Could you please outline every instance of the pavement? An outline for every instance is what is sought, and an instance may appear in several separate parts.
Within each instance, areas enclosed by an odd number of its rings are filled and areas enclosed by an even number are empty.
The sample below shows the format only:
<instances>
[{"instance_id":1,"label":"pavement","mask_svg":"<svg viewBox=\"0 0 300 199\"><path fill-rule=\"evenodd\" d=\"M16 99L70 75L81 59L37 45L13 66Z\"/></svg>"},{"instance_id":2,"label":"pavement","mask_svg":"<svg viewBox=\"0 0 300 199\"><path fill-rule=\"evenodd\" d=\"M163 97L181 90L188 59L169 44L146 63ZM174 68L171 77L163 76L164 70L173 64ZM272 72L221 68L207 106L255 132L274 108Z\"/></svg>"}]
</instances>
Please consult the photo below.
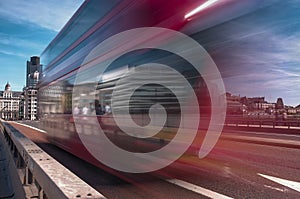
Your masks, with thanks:
<instances>
[{"instance_id":1,"label":"pavement","mask_svg":"<svg viewBox=\"0 0 300 199\"><path fill-rule=\"evenodd\" d=\"M8 146L4 136L3 132L0 131L0 198L6 199L13 198L23 198L25 194L25 193L22 187L21 181L17 172L16 173L17 169L14 163L14 159L11 153L10 152L10 147Z\"/></svg>"},{"instance_id":2,"label":"pavement","mask_svg":"<svg viewBox=\"0 0 300 199\"><path fill-rule=\"evenodd\" d=\"M300 152L299 147L300 136L296 134L257 131L242 131L238 129L231 130L225 129L216 145L210 154L203 159L188 154L183 156L175 163L161 170L154 173L142 174L112 173L105 169L91 165L46 142L45 133L30 128L32 133L29 133L28 127L22 126L18 126L20 130L25 131L36 140L42 148L73 172L108 198L112 199L141 198L168 198L172 199L191 198L270 198L274 199L289 198L296 199L300 198L300 168L299 164L300 158Z\"/></svg>"},{"instance_id":3,"label":"pavement","mask_svg":"<svg viewBox=\"0 0 300 199\"><path fill-rule=\"evenodd\" d=\"M3 145L5 145L2 141L2 139L0 139L0 188L0 198L12 198L14 195L14 191L12 185L8 164L9 164L9 160L6 153L7 153L6 147Z\"/></svg>"}]
</instances>

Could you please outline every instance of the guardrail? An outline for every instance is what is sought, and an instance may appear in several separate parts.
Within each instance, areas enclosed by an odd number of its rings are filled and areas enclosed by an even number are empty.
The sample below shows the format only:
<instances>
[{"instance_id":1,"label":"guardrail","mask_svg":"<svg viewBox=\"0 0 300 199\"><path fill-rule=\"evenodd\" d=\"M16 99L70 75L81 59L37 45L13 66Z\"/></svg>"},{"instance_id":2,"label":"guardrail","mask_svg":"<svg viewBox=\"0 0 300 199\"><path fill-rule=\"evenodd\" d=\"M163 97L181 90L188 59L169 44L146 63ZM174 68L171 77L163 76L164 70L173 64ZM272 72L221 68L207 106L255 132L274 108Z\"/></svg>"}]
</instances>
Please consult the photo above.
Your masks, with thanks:
<instances>
[{"instance_id":1,"label":"guardrail","mask_svg":"<svg viewBox=\"0 0 300 199\"><path fill-rule=\"evenodd\" d=\"M0 124L1 130L0 134L4 138L4 142L10 150L15 160L15 166L23 172L19 172L23 185L34 185L37 187L39 199L60 199L69 198L73 199L84 198L86 199L91 198L96 199L94 198L104 199L105 197L87 184L74 174L46 153L34 143L7 123L1 121Z\"/></svg>"},{"instance_id":2,"label":"guardrail","mask_svg":"<svg viewBox=\"0 0 300 199\"><path fill-rule=\"evenodd\" d=\"M25 193L19 178L16 167L14 163L14 159L11 153L10 152L11 149L5 143L3 134L0 133L0 199L5 199L24 198Z\"/></svg>"},{"instance_id":3,"label":"guardrail","mask_svg":"<svg viewBox=\"0 0 300 199\"><path fill-rule=\"evenodd\" d=\"M251 127L270 128L276 128L297 129L299 128L300 130L300 120L273 120L259 119L261 120L253 119L227 119L225 122L225 126L242 126Z\"/></svg>"}]
</instances>

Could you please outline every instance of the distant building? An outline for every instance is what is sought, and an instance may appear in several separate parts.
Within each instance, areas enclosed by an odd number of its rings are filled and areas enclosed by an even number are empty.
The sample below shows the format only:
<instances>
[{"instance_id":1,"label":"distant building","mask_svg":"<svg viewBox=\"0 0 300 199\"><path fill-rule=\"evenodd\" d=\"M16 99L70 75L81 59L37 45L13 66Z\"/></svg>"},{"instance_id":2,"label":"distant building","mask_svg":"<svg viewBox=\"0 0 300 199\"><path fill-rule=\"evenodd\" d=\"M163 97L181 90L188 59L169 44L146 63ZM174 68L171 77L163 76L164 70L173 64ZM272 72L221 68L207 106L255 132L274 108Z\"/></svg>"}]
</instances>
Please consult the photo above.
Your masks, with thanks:
<instances>
[{"instance_id":1,"label":"distant building","mask_svg":"<svg viewBox=\"0 0 300 199\"><path fill-rule=\"evenodd\" d=\"M233 100L235 98L237 99L233 101L238 101L245 106L246 106L248 111L260 110L264 110L269 108L273 108L274 105L275 107L274 103L269 103L265 101L265 97L255 97L249 98L245 96L244 97L236 96L231 96L229 99Z\"/></svg>"},{"instance_id":2,"label":"distant building","mask_svg":"<svg viewBox=\"0 0 300 199\"><path fill-rule=\"evenodd\" d=\"M299 105L295 107L297 115L298 114L300 114L300 103Z\"/></svg>"},{"instance_id":3,"label":"distant building","mask_svg":"<svg viewBox=\"0 0 300 199\"><path fill-rule=\"evenodd\" d=\"M33 88L25 88L24 91L24 114L23 118L29 120L34 120L38 119L37 115L38 110L37 97L37 89Z\"/></svg>"},{"instance_id":4,"label":"distant building","mask_svg":"<svg viewBox=\"0 0 300 199\"><path fill-rule=\"evenodd\" d=\"M20 96L19 105L19 119L24 119L25 117L25 101L24 92L24 88L23 91Z\"/></svg>"},{"instance_id":5,"label":"distant building","mask_svg":"<svg viewBox=\"0 0 300 199\"><path fill-rule=\"evenodd\" d=\"M276 107L278 109L284 109L285 107L284 106L283 99L281 98L277 98Z\"/></svg>"},{"instance_id":6,"label":"distant building","mask_svg":"<svg viewBox=\"0 0 300 199\"><path fill-rule=\"evenodd\" d=\"M280 120L284 120L288 118L299 118L300 116L300 104L295 107L286 105L285 106L282 98L277 98L277 99L276 103L272 102L267 102L264 97L253 97L249 98L245 96L244 97L233 95L232 94L227 92L226 94L227 104L227 114L230 115L241 114L242 112L244 116L258 118L271 118Z\"/></svg>"},{"instance_id":7,"label":"distant building","mask_svg":"<svg viewBox=\"0 0 300 199\"><path fill-rule=\"evenodd\" d=\"M275 103L261 102L259 103L253 103L253 105L254 109L261 110L271 109L275 109L276 104Z\"/></svg>"},{"instance_id":8,"label":"distant building","mask_svg":"<svg viewBox=\"0 0 300 199\"><path fill-rule=\"evenodd\" d=\"M251 110L261 110L267 105L264 105L268 102L265 101L265 97L253 97L251 98L246 98L246 104L250 111Z\"/></svg>"},{"instance_id":9,"label":"distant building","mask_svg":"<svg viewBox=\"0 0 300 199\"><path fill-rule=\"evenodd\" d=\"M288 114L296 114L297 113L297 109L296 108L292 108L290 107L286 109Z\"/></svg>"},{"instance_id":10,"label":"distant building","mask_svg":"<svg viewBox=\"0 0 300 199\"><path fill-rule=\"evenodd\" d=\"M265 99L265 97L254 97L250 98L247 98L248 102L253 103L262 103L266 102Z\"/></svg>"},{"instance_id":11,"label":"distant building","mask_svg":"<svg viewBox=\"0 0 300 199\"><path fill-rule=\"evenodd\" d=\"M22 92L15 92L11 90L11 87L9 83L8 82L6 83L4 91L0 91L0 116L2 119L9 120L15 120L19 119L19 105L20 97Z\"/></svg>"},{"instance_id":12,"label":"distant building","mask_svg":"<svg viewBox=\"0 0 300 199\"><path fill-rule=\"evenodd\" d=\"M246 111L246 107L241 103L241 97L239 96L232 95L232 94L227 92L226 94L227 108L227 114L241 114Z\"/></svg>"},{"instance_id":13,"label":"distant building","mask_svg":"<svg viewBox=\"0 0 300 199\"><path fill-rule=\"evenodd\" d=\"M21 106L20 113L22 113L22 118L24 119L31 120L35 120L38 118L37 115L38 114L37 97L38 95L37 84L41 77L42 73L42 66L40 63L40 57L36 56L30 57L30 61L27 61L26 85L26 86L23 90L23 97L21 101Z\"/></svg>"},{"instance_id":14,"label":"distant building","mask_svg":"<svg viewBox=\"0 0 300 199\"><path fill-rule=\"evenodd\" d=\"M26 82L26 87L29 88L36 88L36 86L42 74L42 65L40 63L40 57L36 56L34 56L30 58L30 61L27 61L27 65Z\"/></svg>"}]
</instances>

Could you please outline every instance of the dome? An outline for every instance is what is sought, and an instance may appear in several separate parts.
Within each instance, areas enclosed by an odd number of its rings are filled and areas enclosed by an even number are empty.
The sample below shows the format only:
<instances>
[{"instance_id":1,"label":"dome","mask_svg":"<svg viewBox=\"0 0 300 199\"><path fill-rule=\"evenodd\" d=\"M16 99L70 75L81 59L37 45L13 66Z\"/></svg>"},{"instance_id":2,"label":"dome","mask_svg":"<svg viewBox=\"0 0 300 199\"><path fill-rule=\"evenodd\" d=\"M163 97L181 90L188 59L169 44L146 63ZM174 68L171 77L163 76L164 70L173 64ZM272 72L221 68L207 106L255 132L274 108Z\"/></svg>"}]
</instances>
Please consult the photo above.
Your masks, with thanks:
<instances>
[{"instance_id":1,"label":"dome","mask_svg":"<svg viewBox=\"0 0 300 199\"><path fill-rule=\"evenodd\" d=\"M7 82L6 86L5 87L5 91L11 91L11 85Z\"/></svg>"}]
</instances>

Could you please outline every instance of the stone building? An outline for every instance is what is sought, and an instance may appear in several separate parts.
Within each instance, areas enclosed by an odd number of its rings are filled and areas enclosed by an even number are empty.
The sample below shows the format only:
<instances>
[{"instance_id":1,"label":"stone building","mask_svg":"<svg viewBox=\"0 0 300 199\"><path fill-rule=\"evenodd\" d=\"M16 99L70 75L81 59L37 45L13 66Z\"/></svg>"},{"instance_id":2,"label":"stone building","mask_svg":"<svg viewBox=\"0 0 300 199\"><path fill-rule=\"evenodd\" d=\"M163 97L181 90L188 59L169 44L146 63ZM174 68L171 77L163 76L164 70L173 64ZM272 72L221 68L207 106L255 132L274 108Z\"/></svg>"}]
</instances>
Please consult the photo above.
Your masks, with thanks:
<instances>
[{"instance_id":1,"label":"stone building","mask_svg":"<svg viewBox=\"0 0 300 199\"><path fill-rule=\"evenodd\" d=\"M20 115L19 111L19 107L20 97L22 92L16 92L11 90L11 87L9 83L8 82L6 83L4 91L0 91L0 117L5 120L15 120L19 119Z\"/></svg>"},{"instance_id":2,"label":"stone building","mask_svg":"<svg viewBox=\"0 0 300 199\"><path fill-rule=\"evenodd\" d=\"M27 120L34 120L38 119L38 115L37 111L38 106L37 101L37 89L31 88L25 88L24 91L24 114L23 118Z\"/></svg>"},{"instance_id":3,"label":"stone building","mask_svg":"<svg viewBox=\"0 0 300 199\"><path fill-rule=\"evenodd\" d=\"M282 98L277 98L276 107L278 109L284 109L284 105L283 100Z\"/></svg>"}]
</instances>

